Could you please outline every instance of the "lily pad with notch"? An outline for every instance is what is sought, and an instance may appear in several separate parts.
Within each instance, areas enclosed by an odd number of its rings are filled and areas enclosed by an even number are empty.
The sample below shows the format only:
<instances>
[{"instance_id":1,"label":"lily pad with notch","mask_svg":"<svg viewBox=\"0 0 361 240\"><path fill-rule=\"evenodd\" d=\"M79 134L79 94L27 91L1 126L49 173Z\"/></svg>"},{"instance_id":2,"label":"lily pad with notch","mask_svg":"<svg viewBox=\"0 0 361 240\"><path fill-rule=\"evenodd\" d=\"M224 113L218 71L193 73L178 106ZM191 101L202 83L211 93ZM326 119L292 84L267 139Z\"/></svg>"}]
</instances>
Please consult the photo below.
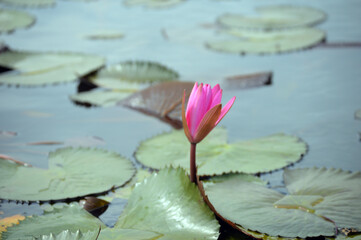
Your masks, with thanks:
<instances>
[{"instance_id":1,"label":"lily pad with notch","mask_svg":"<svg viewBox=\"0 0 361 240\"><path fill-rule=\"evenodd\" d=\"M32 201L38 201L57 200L77 197L104 192L114 187L121 186L129 180L135 174L135 169L132 163L127 159L113 152L109 152L101 149L82 148L84 147L74 148L69 147L59 149L49 154L49 169L42 169L34 167L28 167L9 161L0 159L0 198L4 199Z\"/></svg>"},{"instance_id":2,"label":"lily pad with notch","mask_svg":"<svg viewBox=\"0 0 361 240\"><path fill-rule=\"evenodd\" d=\"M8 51L0 54L0 66L2 66L14 69L14 71L4 73L0 75L0 84L28 86L35 86L60 83L65 82L72 82L83 76L87 75L103 66L104 60L102 57L77 53L56 53L16 51Z\"/></svg>"},{"instance_id":3,"label":"lily pad with notch","mask_svg":"<svg viewBox=\"0 0 361 240\"><path fill-rule=\"evenodd\" d=\"M253 174L263 172L268 172L285 167L300 160L302 156L307 151L307 147L305 143L297 137L283 134L276 134L256 139L231 143L227 143L227 131L223 128L215 128L197 147L197 173L202 176L219 175L232 172L239 172ZM185 135L183 130L174 130L174 131L156 136L142 142L136 151L135 156L137 160L146 166L156 169L160 169L168 166L181 167L189 171L189 143Z\"/></svg>"},{"instance_id":4,"label":"lily pad with notch","mask_svg":"<svg viewBox=\"0 0 361 240\"><path fill-rule=\"evenodd\" d=\"M207 47L213 50L231 53L246 54L270 54L294 51L309 48L318 44L325 40L325 33L319 29L311 28L298 28L296 29L290 29L286 31L259 32L246 30L232 29L222 31L225 33L235 37L236 38L231 39L211 41L206 42Z\"/></svg>"},{"instance_id":5,"label":"lily pad with notch","mask_svg":"<svg viewBox=\"0 0 361 240\"><path fill-rule=\"evenodd\" d=\"M303 169L285 170L284 175L285 186L289 194L282 194L263 185L246 180L230 178L223 181L206 181L200 186L208 202L218 215L240 230L255 231L259 232L259 236L263 234L276 237L301 238L323 236L334 236L338 227L361 229L361 209L360 205L361 191L359 187L361 183L361 172L352 173L337 169L315 168Z\"/></svg>"},{"instance_id":6,"label":"lily pad with notch","mask_svg":"<svg viewBox=\"0 0 361 240\"><path fill-rule=\"evenodd\" d=\"M257 17L251 17L245 16L238 14L225 14L221 16L217 19L217 22L226 27L233 28L239 28L268 31L301 27L308 27L313 26L322 22L326 19L326 14L322 11L314 8L302 6L282 5L275 5L271 6L265 6L257 8L255 11L261 15Z\"/></svg>"}]
</instances>

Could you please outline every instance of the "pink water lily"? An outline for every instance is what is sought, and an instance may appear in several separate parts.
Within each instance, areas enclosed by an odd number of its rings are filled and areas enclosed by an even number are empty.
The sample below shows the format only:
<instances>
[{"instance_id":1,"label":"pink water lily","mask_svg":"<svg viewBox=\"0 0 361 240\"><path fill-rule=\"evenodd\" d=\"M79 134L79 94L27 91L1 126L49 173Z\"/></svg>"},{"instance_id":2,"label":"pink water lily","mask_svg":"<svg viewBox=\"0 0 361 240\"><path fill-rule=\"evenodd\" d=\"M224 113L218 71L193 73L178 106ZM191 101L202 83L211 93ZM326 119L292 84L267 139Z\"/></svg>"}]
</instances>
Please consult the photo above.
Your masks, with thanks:
<instances>
[{"instance_id":1,"label":"pink water lily","mask_svg":"<svg viewBox=\"0 0 361 240\"><path fill-rule=\"evenodd\" d=\"M209 84L199 84L196 82L193 88L189 98L186 111L184 108L185 106L185 93L183 97L182 108L182 117L184 130L186 135L188 139L191 143L198 143L204 139L212 130L223 118L231 108L235 100L235 96L222 108L221 102L222 96L222 90L218 84L212 88Z\"/></svg>"},{"instance_id":2,"label":"pink water lily","mask_svg":"<svg viewBox=\"0 0 361 240\"><path fill-rule=\"evenodd\" d=\"M209 84L199 84L196 81L188 100L187 108L185 111L185 91L182 102L182 121L185 134L190 142L191 143L190 158L190 181L196 183L197 176L196 170L196 144L203 140L223 118L231 108L235 100L235 96L222 108L221 100L222 98L222 90L218 84L212 88Z\"/></svg>"}]
</instances>

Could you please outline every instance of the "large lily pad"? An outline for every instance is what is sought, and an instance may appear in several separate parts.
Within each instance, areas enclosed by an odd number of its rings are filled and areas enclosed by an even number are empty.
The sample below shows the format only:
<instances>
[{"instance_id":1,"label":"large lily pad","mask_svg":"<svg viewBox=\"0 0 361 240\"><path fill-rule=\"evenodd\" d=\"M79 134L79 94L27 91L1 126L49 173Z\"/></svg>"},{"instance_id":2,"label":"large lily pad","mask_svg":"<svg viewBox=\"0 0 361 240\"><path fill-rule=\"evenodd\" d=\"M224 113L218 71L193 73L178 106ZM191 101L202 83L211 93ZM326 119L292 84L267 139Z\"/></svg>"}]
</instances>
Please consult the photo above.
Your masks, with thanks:
<instances>
[{"instance_id":1,"label":"large lily pad","mask_svg":"<svg viewBox=\"0 0 361 240\"><path fill-rule=\"evenodd\" d=\"M269 6L261 7L256 9L260 16L258 17L249 17L237 14L224 14L218 18L218 22L223 25L229 27L233 27L250 29L265 30L271 30L287 28L302 27L312 26L318 24L326 19L326 14L320 10L308 7L301 6L279 5L275 5L273 6Z\"/></svg>"},{"instance_id":2,"label":"large lily pad","mask_svg":"<svg viewBox=\"0 0 361 240\"><path fill-rule=\"evenodd\" d=\"M35 17L25 12L15 10L5 9L0 9L0 33L5 32L10 32L15 30L15 29L28 27L34 23L35 21Z\"/></svg>"},{"instance_id":3,"label":"large lily pad","mask_svg":"<svg viewBox=\"0 0 361 240\"><path fill-rule=\"evenodd\" d=\"M124 0L123 3L128 6L138 5L142 5L146 7L153 8L171 7L172 6L182 2L183 0Z\"/></svg>"},{"instance_id":4,"label":"large lily pad","mask_svg":"<svg viewBox=\"0 0 361 240\"><path fill-rule=\"evenodd\" d=\"M0 0L0 2L2 2L11 5L25 7L46 7L51 6L55 4L55 0Z\"/></svg>"},{"instance_id":5,"label":"large lily pad","mask_svg":"<svg viewBox=\"0 0 361 240\"><path fill-rule=\"evenodd\" d=\"M159 240L208 239L217 239L219 234L219 225L213 214L203 200L196 186L189 179L184 170L171 168L162 170L148 178L134 189L127 205L114 228L134 229L155 232L160 234Z\"/></svg>"},{"instance_id":6,"label":"large lily pad","mask_svg":"<svg viewBox=\"0 0 361 240\"><path fill-rule=\"evenodd\" d=\"M89 231L85 233L83 233L79 230L75 232L71 232L70 230L65 230L57 234L50 233L49 235L43 235L39 237L34 237L33 240L97 240L97 233L94 231Z\"/></svg>"},{"instance_id":7,"label":"large lily pad","mask_svg":"<svg viewBox=\"0 0 361 240\"><path fill-rule=\"evenodd\" d=\"M37 216L27 217L25 220L21 221L19 225L14 225L7 228L7 231L2 234L3 240L20 240L47 239L53 239L48 237L40 238L43 235L56 235L56 240L65 239L59 237L63 235L77 236L79 237L85 235L90 237L86 239L94 239L97 235L99 228L105 228L105 226L99 219L94 217L89 213L81 208L78 204L72 204L54 208L53 210L46 212L41 216ZM71 239L77 239L76 237ZM79 233L80 230L82 234Z\"/></svg>"},{"instance_id":8,"label":"large lily pad","mask_svg":"<svg viewBox=\"0 0 361 240\"><path fill-rule=\"evenodd\" d=\"M222 182L208 182L204 183L205 193L218 214L229 221L235 226L240 226L247 230L255 231L272 236L295 237L303 238L321 236L331 236L335 235L336 231L335 227L361 229L361 208L360 204L361 194L361 172L351 173L336 169L314 168L310 169L305 169L285 170L284 175L285 184L289 194L285 195L261 185L240 179L226 179Z\"/></svg>"},{"instance_id":9,"label":"large lily pad","mask_svg":"<svg viewBox=\"0 0 361 240\"><path fill-rule=\"evenodd\" d=\"M295 29L290 29L286 31L258 32L245 30L231 29L224 32L239 38L235 39L210 41L205 45L214 50L226 52L243 54L248 53L258 54L269 53L278 53L298 50L311 47L321 42L325 39L325 33L320 30L312 28L299 28Z\"/></svg>"},{"instance_id":10,"label":"large lily pad","mask_svg":"<svg viewBox=\"0 0 361 240\"><path fill-rule=\"evenodd\" d=\"M69 82L77 80L80 77L88 74L93 71L94 71L103 66L104 62L103 58L97 56L74 53L50 53L30 52L11 51L0 54L0 65L17 70L16 72L8 72L0 75L0 84L32 86L60 83L61 82Z\"/></svg>"},{"instance_id":11,"label":"large lily pad","mask_svg":"<svg viewBox=\"0 0 361 240\"><path fill-rule=\"evenodd\" d=\"M307 149L306 144L296 137L282 134L277 134L257 139L232 143L227 143L227 133L225 129L221 128L217 128L212 131L210 135L197 145L197 171L199 175L220 175L224 173L235 172L252 173L267 172L282 168L299 160ZM175 131L168 133L162 134L142 142L136 152L135 156L137 160L147 166L157 169L163 168L168 165L179 166L189 171L189 151L190 145L184 134L183 130Z\"/></svg>"},{"instance_id":12,"label":"large lily pad","mask_svg":"<svg viewBox=\"0 0 361 240\"><path fill-rule=\"evenodd\" d=\"M70 198L103 192L108 190L114 186L120 186L127 182L134 174L135 170L131 162L127 159L115 153L99 149L81 148L75 148L67 147L55 151L49 154L49 169L43 169L32 167L27 167L4 160L0 159L0 198L18 200L28 200L32 201L39 200L52 200Z\"/></svg>"},{"instance_id":13,"label":"large lily pad","mask_svg":"<svg viewBox=\"0 0 361 240\"><path fill-rule=\"evenodd\" d=\"M109 66L99 71L97 75L93 78L91 80L93 83L101 87L126 91L130 92L134 92L147 85L153 83L171 81L178 79L179 76L178 73L158 63L142 61L128 61L117 64Z\"/></svg>"}]
</instances>

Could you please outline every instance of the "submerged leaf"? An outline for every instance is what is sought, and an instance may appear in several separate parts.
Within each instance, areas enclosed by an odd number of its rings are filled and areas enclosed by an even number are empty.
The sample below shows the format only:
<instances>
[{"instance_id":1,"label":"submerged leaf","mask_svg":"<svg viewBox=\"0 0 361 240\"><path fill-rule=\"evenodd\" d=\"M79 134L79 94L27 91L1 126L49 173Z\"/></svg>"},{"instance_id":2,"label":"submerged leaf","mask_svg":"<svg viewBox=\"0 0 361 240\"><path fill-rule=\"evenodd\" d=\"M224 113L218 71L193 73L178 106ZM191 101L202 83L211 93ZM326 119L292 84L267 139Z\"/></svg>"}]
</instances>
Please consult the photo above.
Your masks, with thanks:
<instances>
[{"instance_id":1,"label":"submerged leaf","mask_svg":"<svg viewBox=\"0 0 361 240\"><path fill-rule=\"evenodd\" d=\"M162 170L148 178L134 189L127 205L114 228L134 229L154 232L160 234L159 240L177 240L192 239L196 240L201 239L217 239L219 234L219 225L211 212L203 201L199 192L195 185L191 183L188 177L183 170L170 168Z\"/></svg>"},{"instance_id":2,"label":"submerged leaf","mask_svg":"<svg viewBox=\"0 0 361 240\"><path fill-rule=\"evenodd\" d=\"M15 29L28 27L32 25L35 21L35 17L25 12L15 10L5 9L1 9L0 7L0 33L14 31Z\"/></svg>"},{"instance_id":3,"label":"submerged leaf","mask_svg":"<svg viewBox=\"0 0 361 240\"><path fill-rule=\"evenodd\" d=\"M258 32L245 30L231 29L223 32L234 36L238 38L225 40L211 41L207 42L206 46L213 50L234 53L244 54L248 53L257 54L262 54L267 53L267 54L293 51L311 47L321 42L325 39L325 33L320 30L312 28L299 28L295 29L290 29L286 31Z\"/></svg>"},{"instance_id":4,"label":"submerged leaf","mask_svg":"<svg viewBox=\"0 0 361 240\"><path fill-rule=\"evenodd\" d=\"M262 72L258 73L242 75L227 77L225 81L226 85L225 89L226 88L231 89L244 89L249 88L258 87L266 85L270 85L272 82L272 72Z\"/></svg>"},{"instance_id":5,"label":"submerged leaf","mask_svg":"<svg viewBox=\"0 0 361 240\"><path fill-rule=\"evenodd\" d=\"M98 233L100 227L105 229L105 226L102 222L80 207L76 204L72 204L70 205L66 205L59 208L54 208L52 211L46 212L41 216L37 216L27 217L25 220L21 221L19 225L15 225L7 228L7 231L2 234L3 240L18 239L26 240L41 239L52 239L57 240L70 239L61 237L68 236L79 237L80 233L77 234L77 231L81 231L86 236L90 238L82 238L84 239L95 239ZM39 237L43 235L51 235L49 234L56 235L56 238L47 237L41 238ZM72 239L79 239L77 238L69 238Z\"/></svg>"},{"instance_id":6,"label":"submerged leaf","mask_svg":"<svg viewBox=\"0 0 361 240\"><path fill-rule=\"evenodd\" d=\"M102 31L95 32L85 36L85 38L89 39L90 40L107 40L120 39L124 37L124 34L120 32L116 31L106 31L102 30Z\"/></svg>"},{"instance_id":7,"label":"submerged leaf","mask_svg":"<svg viewBox=\"0 0 361 240\"><path fill-rule=\"evenodd\" d=\"M221 128L215 128L203 142L197 145L197 173L202 176L207 175L220 175L224 173L235 172L252 173L267 172L282 168L299 160L307 149L306 144L296 137L282 134L277 134L257 139L232 143L227 143L227 134L225 129ZM135 154L136 159L144 165L157 169L163 168L169 165L175 166L180 166L188 171L189 169L189 143L184 134L183 129L179 131L174 131L156 136L141 143Z\"/></svg>"},{"instance_id":8,"label":"submerged leaf","mask_svg":"<svg viewBox=\"0 0 361 240\"><path fill-rule=\"evenodd\" d=\"M356 111L355 114L355 118L361 120L361 109L360 109Z\"/></svg>"},{"instance_id":9,"label":"submerged leaf","mask_svg":"<svg viewBox=\"0 0 361 240\"><path fill-rule=\"evenodd\" d=\"M19 71L20 72L8 72L0 75L0 84L34 86L64 82L69 82L77 80L80 77L88 74L103 66L104 62L103 58L96 56L74 53L49 53L31 52L9 51L4 53L0 54L0 65Z\"/></svg>"},{"instance_id":10,"label":"submerged leaf","mask_svg":"<svg viewBox=\"0 0 361 240\"><path fill-rule=\"evenodd\" d=\"M81 148L63 148L49 154L49 169L43 169L23 166L0 159L0 198L16 200L27 200L31 201L40 200L52 200L70 198L103 192L108 190L114 186L121 186L133 176L135 170L131 162L127 159L115 153L99 149Z\"/></svg>"},{"instance_id":11,"label":"submerged leaf","mask_svg":"<svg viewBox=\"0 0 361 240\"><path fill-rule=\"evenodd\" d=\"M204 189L209 201L213 206L218 215L230 222L236 227L240 226L240 230L247 229L246 234L251 233L248 231L255 231L260 232L255 237L260 237L264 234L271 236L280 236L293 238L298 237L303 238L321 236L332 236L336 234L335 226L361 229L361 210L360 206L361 190L358 186L361 186L361 172L351 173L335 169L314 168L310 169L304 169L286 170L284 174L285 183L290 195L285 195L261 185L240 179L224 179L224 181L209 181L204 183Z\"/></svg>"},{"instance_id":12,"label":"submerged leaf","mask_svg":"<svg viewBox=\"0 0 361 240\"><path fill-rule=\"evenodd\" d=\"M46 7L51 6L55 4L55 0L0 0L0 2L2 2L11 5L25 7Z\"/></svg>"},{"instance_id":13,"label":"submerged leaf","mask_svg":"<svg viewBox=\"0 0 361 240\"><path fill-rule=\"evenodd\" d=\"M153 8L170 7L177 4L185 0L124 0L123 3L128 6L139 5L143 5L146 7Z\"/></svg>"},{"instance_id":14,"label":"submerged leaf","mask_svg":"<svg viewBox=\"0 0 361 240\"><path fill-rule=\"evenodd\" d=\"M174 121L174 124L177 124L181 126L181 108L182 98L184 89L189 96L191 91L194 84L193 82L166 82L153 86L141 91L135 93L130 96L121 102L122 105L159 118L164 121Z\"/></svg>"},{"instance_id":15,"label":"submerged leaf","mask_svg":"<svg viewBox=\"0 0 361 240\"><path fill-rule=\"evenodd\" d=\"M308 7L301 6L281 5L276 5L272 6L268 6L260 7L256 9L260 16L258 17L250 17L244 16L237 14L224 14L218 18L218 22L226 27L230 27L263 30L270 30L299 27L303 27L312 26L318 24L326 19L326 14L320 10Z\"/></svg>"}]
</instances>

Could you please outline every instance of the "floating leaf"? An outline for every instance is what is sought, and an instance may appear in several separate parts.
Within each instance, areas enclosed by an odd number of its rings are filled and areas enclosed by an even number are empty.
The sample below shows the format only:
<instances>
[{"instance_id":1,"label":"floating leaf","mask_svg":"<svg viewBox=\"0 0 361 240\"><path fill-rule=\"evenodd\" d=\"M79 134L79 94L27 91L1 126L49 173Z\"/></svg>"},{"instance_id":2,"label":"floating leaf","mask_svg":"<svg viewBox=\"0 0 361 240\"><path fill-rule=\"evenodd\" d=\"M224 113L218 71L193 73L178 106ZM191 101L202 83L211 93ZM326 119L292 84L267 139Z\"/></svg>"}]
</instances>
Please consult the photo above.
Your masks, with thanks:
<instances>
[{"instance_id":1,"label":"floating leaf","mask_svg":"<svg viewBox=\"0 0 361 240\"><path fill-rule=\"evenodd\" d=\"M242 89L256 87L267 85L270 85L272 82L272 72L261 72L259 73L243 75L242 75L227 77L225 82L226 84L226 88L231 89Z\"/></svg>"},{"instance_id":2,"label":"floating leaf","mask_svg":"<svg viewBox=\"0 0 361 240\"><path fill-rule=\"evenodd\" d=\"M141 91L135 93L121 102L121 104L127 107L138 110L138 111L155 116L163 120L168 122L172 121L174 125L182 126L181 119L181 106L184 89L189 96L194 84L193 82L166 82L153 86Z\"/></svg>"},{"instance_id":3,"label":"floating leaf","mask_svg":"<svg viewBox=\"0 0 361 240\"><path fill-rule=\"evenodd\" d=\"M91 79L93 83L104 88L117 89L130 92L134 92L146 85L152 83L169 81L173 81L178 79L179 75L174 71L160 64L152 62L140 61L127 61L107 67L99 71L95 77Z\"/></svg>"},{"instance_id":4,"label":"floating leaf","mask_svg":"<svg viewBox=\"0 0 361 240\"><path fill-rule=\"evenodd\" d=\"M0 33L13 31L16 29L21 28L25 28L31 26L35 21L35 17L25 12L15 10L5 9L1 9L0 7Z\"/></svg>"},{"instance_id":5,"label":"floating leaf","mask_svg":"<svg viewBox=\"0 0 361 240\"><path fill-rule=\"evenodd\" d=\"M41 216L37 216L27 217L25 220L21 221L19 225L15 225L7 228L7 231L2 234L3 240L17 239L28 240L33 240L33 236L36 239L43 235L55 235L62 236L62 234L75 235L78 230L90 237L93 234L96 238L100 227L105 229L105 225L98 219L94 217L89 213L81 208L78 204L73 204L69 205L66 205L59 208L54 208L52 211L46 212ZM69 230L69 233L61 233L65 230ZM64 238L53 238L58 240ZM44 238L47 239L53 239L51 238ZM91 237L86 239L92 239Z\"/></svg>"},{"instance_id":6,"label":"floating leaf","mask_svg":"<svg viewBox=\"0 0 361 240\"><path fill-rule=\"evenodd\" d=\"M20 221L25 219L25 217L21 215L13 215L15 216L8 217L1 219L0 220L0 239L2 239L1 236L2 236L2 232L5 232L7 228L15 224L19 224L19 220Z\"/></svg>"},{"instance_id":7,"label":"floating leaf","mask_svg":"<svg viewBox=\"0 0 361 240\"><path fill-rule=\"evenodd\" d=\"M69 98L73 101L77 103L90 105L99 106L105 107L114 106L119 102L127 97L132 94L132 92L110 91L96 91L95 90L91 91L78 93L74 95L69 96Z\"/></svg>"},{"instance_id":8,"label":"floating leaf","mask_svg":"<svg viewBox=\"0 0 361 240\"><path fill-rule=\"evenodd\" d=\"M312 28L299 28L295 29L284 31L260 32L232 29L224 32L239 38L237 39L222 40L214 41L210 41L206 43L206 46L213 50L234 53L244 54L248 53L257 54L262 54L267 53L267 54L293 51L311 47L321 42L325 39L325 33L320 30Z\"/></svg>"},{"instance_id":9,"label":"floating leaf","mask_svg":"<svg viewBox=\"0 0 361 240\"><path fill-rule=\"evenodd\" d=\"M55 4L55 0L0 0L0 2L2 2L11 5L25 7L46 7L51 6Z\"/></svg>"},{"instance_id":10,"label":"floating leaf","mask_svg":"<svg viewBox=\"0 0 361 240\"><path fill-rule=\"evenodd\" d=\"M320 10L308 7L299 6L281 5L276 5L274 6L269 6L261 7L256 9L261 16L259 17L248 17L237 14L224 14L218 18L218 22L223 25L229 27L253 29L262 30L271 30L288 28L312 26L318 24L326 19L326 14Z\"/></svg>"},{"instance_id":11,"label":"floating leaf","mask_svg":"<svg viewBox=\"0 0 361 240\"><path fill-rule=\"evenodd\" d=\"M133 176L135 169L130 161L115 153L99 149L81 148L76 148L67 147L58 150L49 154L49 169L43 169L23 166L0 159L0 198L6 199L35 201L36 200L52 200L70 198L103 192L108 190L114 186L121 186Z\"/></svg>"},{"instance_id":12,"label":"floating leaf","mask_svg":"<svg viewBox=\"0 0 361 240\"><path fill-rule=\"evenodd\" d=\"M217 239L219 234L219 225L211 212L203 201L196 185L192 184L183 169L177 169L166 169L162 170L157 174L155 173L134 189L127 205L114 228L134 229L155 232L161 236L158 240L165 239L179 240L188 239Z\"/></svg>"},{"instance_id":13,"label":"floating leaf","mask_svg":"<svg viewBox=\"0 0 361 240\"><path fill-rule=\"evenodd\" d=\"M360 109L356 111L355 114L355 118L361 120L361 109Z\"/></svg>"},{"instance_id":14,"label":"floating leaf","mask_svg":"<svg viewBox=\"0 0 361 240\"><path fill-rule=\"evenodd\" d=\"M0 75L0 84L20 85L29 86L33 86L75 81L80 77L86 75L104 65L104 59L97 56L73 53L50 53L10 51L0 54L0 65L20 71L20 73L8 72Z\"/></svg>"},{"instance_id":15,"label":"floating leaf","mask_svg":"<svg viewBox=\"0 0 361 240\"><path fill-rule=\"evenodd\" d=\"M85 36L85 38L89 39L90 40L107 40L120 39L124 37L124 34L120 32L116 31L106 31L102 30Z\"/></svg>"},{"instance_id":16,"label":"floating leaf","mask_svg":"<svg viewBox=\"0 0 361 240\"><path fill-rule=\"evenodd\" d=\"M216 128L201 143L197 145L197 164L198 166L197 173L202 176L215 174L220 175L224 173L235 172L252 173L267 172L282 168L299 160L307 149L306 144L296 137L282 134L277 134L257 139L232 143L227 143L227 134L225 129L221 128ZM162 134L147 140L141 143L135 154L137 160L147 166L157 169L170 165L175 166L180 166L189 172L189 143L184 134L183 130L175 131L168 133Z\"/></svg>"},{"instance_id":17,"label":"floating leaf","mask_svg":"<svg viewBox=\"0 0 361 240\"><path fill-rule=\"evenodd\" d=\"M128 6L141 5L146 6L144 7L155 8L170 7L177 4L185 0L124 0L123 3Z\"/></svg>"},{"instance_id":18,"label":"floating leaf","mask_svg":"<svg viewBox=\"0 0 361 240\"><path fill-rule=\"evenodd\" d=\"M79 230L75 231L77 232L72 232L68 230L64 230L58 234L54 234L52 233L49 235L42 235L41 237L37 238L33 238L33 240L97 240L97 233L94 231L89 231L84 234Z\"/></svg>"},{"instance_id":19,"label":"floating leaf","mask_svg":"<svg viewBox=\"0 0 361 240\"><path fill-rule=\"evenodd\" d=\"M360 206L361 190L359 187L361 184L361 172L352 173L334 169L316 168L306 169L285 170L284 175L285 184L290 194L285 195L262 185L240 179L226 179L222 182L219 181L215 182L210 181L204 183L204 189L209 201L220 216L228 221L232 222L235 227L240 226L246 230L256 231L262 234L266 234L270 236L281 236L293 238L298 237L303 238L321 236L333 236L336 232L334 226L361 229L361 210Z\"/></svg>"},{"instance_id":20,"label":"floating leaf","mask_svg":"<svg viewBox=\"0 0 361 240\"><path fill-rule=\"evenodd\" d=\"M140 183L146 178L150 176L151 174L149 171L141 169L138 169L136 174L124 187L118 188L114 190L109 194L106 196L100 196L99 198L110 202L115 198L128 199L130 196L135 186Z\"/></svg>"}]
</instances>

